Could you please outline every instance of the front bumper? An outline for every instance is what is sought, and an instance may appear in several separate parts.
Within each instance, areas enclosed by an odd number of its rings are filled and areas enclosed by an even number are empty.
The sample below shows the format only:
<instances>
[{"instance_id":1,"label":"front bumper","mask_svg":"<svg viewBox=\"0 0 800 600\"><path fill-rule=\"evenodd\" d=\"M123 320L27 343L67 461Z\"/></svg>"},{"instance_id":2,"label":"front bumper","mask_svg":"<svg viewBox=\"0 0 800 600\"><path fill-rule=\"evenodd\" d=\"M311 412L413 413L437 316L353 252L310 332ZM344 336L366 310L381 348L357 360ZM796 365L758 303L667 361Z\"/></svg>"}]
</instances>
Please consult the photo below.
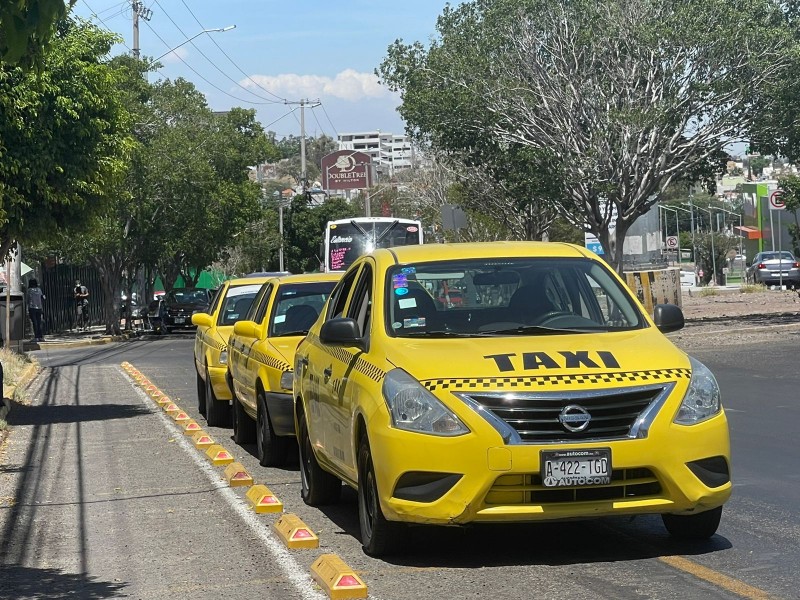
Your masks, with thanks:
<instances>
[{"instance_id":1,"label":"front bumper","mask_svg":"<svg viewBox=\"0 0 800 600\"><path fill-rule=\"evenodd\" d=\"M295 437L295 429L293 407L293 399L292 394L288 393L266 392L265 397L267 409L273 429L276 435L286 437L288 436Z\"/></svg>"},{"instance_id":2,"label":"front bumper","mask_svg":"<svg viewBox=\"0 0 800 600\"><path fill-rule=\"evenodd\" d=\"M647 438L571 444L530 444L506 445L490 431L480 430L455 438L442 438L397 430L385 423L371 423L368 433L375 467L382 510L388 520L435 524L464 524L472 522L519 522L654 513L685 513L700 512L720 506L729 498L732 486L729 474L729 438L726 416L722 412L710 420L690 427L671 424L654 425ZM613 473L611 485L568 488L544 488L539 475L541 450L575 449L610 448ZM718 470L720 465L725 473L708 475L708 465Z\"/></svg>"}]
</instances>

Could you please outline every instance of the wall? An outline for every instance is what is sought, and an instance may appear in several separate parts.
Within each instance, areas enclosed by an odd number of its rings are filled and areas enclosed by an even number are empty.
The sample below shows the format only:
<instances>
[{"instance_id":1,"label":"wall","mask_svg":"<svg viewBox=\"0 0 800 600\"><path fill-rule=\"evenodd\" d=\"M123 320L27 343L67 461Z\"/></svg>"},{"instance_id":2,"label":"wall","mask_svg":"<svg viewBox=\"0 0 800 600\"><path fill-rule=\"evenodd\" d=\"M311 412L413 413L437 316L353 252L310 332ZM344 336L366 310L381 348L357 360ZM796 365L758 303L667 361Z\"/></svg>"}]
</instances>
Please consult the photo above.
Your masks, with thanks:
<instances>
[{"instance_id":1,"label":"wall","mask_svg":"<svg viewBox=\"0 0 800 600\"><path fill-rule=\"evenodd\" d=\"M655 304L675 304L681 308L682 304L680 278L680 270L677 266L676 267L657 270L648 270L625 272L624 278L628 286L644 306L647 312L652 315Z\"/></svg>"}]
</instances>

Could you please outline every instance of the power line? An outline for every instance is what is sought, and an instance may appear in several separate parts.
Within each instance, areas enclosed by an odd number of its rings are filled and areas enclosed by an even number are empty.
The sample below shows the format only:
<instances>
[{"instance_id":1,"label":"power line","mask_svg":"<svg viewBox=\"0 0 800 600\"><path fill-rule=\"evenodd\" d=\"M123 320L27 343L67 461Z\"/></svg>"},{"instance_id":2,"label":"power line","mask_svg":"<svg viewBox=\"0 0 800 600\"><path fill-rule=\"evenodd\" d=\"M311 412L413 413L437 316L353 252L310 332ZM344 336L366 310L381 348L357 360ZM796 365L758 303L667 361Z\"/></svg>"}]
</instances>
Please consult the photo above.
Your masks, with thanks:
<instances>
[{"instance_id":1,"label":"power line","mask_svg":"<svg viewBox=\"0 0 800 600\"><path fill-rule=\"evenodd\" d=\"M217 71L230 81L248 93L253 95L265 102L259 103L253 102L253 104L273 104L279 102L261 96L248 89L232 78L224 71L210 58L193 42L189 42ZM161 9L164 14L172 23L184 37L189 37L176 22L167 12L158 0L155 0L155 4ZM217 47L221 49L212 36L211 40ZM204 30L207 29L200 24L201 28Z\"/></svg>"}]
</instances>

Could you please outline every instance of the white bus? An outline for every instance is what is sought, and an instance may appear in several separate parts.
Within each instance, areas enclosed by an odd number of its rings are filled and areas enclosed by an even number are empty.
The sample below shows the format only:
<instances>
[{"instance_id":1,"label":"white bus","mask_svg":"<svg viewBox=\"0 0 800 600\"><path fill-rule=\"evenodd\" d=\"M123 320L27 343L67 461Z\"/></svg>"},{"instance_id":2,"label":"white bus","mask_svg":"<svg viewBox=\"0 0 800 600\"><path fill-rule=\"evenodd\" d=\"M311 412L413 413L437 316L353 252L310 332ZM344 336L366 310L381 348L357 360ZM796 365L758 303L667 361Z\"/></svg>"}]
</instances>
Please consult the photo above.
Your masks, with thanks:
<instances>
[{"instance_id":1,"label":"white bus","mask_svg":"<svg viewBox=\"0 0 800 600\"><path fill-rule=\"evenodd\" d=\"M358 257L375 249L397 246L423 244L423 233L420 221L393 217L355 217L327 222L324 240L324 260L326 272L346 270Z\"/></svg>"}]
</instances>

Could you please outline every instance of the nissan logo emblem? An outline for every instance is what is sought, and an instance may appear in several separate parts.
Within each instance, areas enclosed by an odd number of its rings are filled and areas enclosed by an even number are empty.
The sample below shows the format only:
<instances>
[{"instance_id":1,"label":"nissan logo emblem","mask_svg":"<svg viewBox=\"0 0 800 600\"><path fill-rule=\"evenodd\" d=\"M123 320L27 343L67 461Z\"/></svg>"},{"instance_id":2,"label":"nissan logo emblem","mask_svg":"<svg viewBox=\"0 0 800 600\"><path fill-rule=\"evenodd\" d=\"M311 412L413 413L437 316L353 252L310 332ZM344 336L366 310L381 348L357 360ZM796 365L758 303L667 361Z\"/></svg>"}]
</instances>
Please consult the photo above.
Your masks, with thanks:
<instances>
[{"instance_id":1,"label":"nissan logo emblem","mask_svg":"<svg viewBox=\"0 0 800 600\"><path fill-rule=\"evenodd\" d=\"M585 430L589 425L591 421L591 415L586 409L581 406L572 404L564 407L559 414L558 419L565 430L572 432L580 432Z\"/></svg>"}]
</instances>

